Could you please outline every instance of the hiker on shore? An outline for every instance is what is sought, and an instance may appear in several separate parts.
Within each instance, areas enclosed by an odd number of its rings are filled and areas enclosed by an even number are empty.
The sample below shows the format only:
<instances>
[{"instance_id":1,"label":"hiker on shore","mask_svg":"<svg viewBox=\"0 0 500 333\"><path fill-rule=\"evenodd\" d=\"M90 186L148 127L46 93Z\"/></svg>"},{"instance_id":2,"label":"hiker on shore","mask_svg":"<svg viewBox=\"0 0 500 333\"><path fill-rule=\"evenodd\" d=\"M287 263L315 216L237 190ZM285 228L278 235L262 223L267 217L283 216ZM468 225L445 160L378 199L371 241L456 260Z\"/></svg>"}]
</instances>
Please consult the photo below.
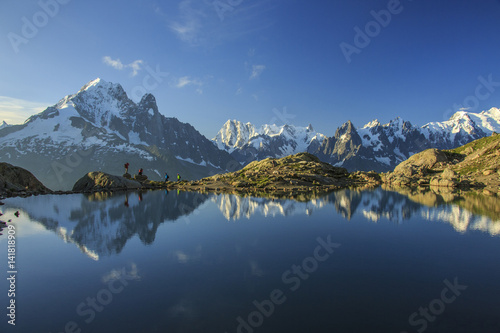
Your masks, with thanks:
<instances>
[{"instance_id":1,"label":"hiker on shore","mask_svg":"<svg viewBox=\"0 0 500 333\"><path fill-rule=\"evenodd\" d=\"M177 173L177 181L180 181L181 177L179 173Z\"/></svg>"},{"instance_id":2,"label":"hiker on shore","mask_svg":"<svg viewBox=\"0 0 500 333\"><path fill-rule=\"evenodd\" d=\"M142 177L143 170L144 169L140 168L138 173L140 177L141 175Z\"/></svg>"},{"instance_id":3,"label":"hiker on shore","mask_svg":"<svg viewBox=\"0 0 500 333\"><path fill-rule=\"evenodd\" d=\"M125 173L128 173L129 163L128 162L124 164L125 169Z\"/></svg>"},{"instance_id":4,"label":"hiker on shore","mask_svg":"<svg viewBox=\"0 0 500 333\"><path fill-rule=\"evenodd\" d=\"M165 173L165 183L168 182L169 178L168 173Z\"/></svg>"}]
</instances>

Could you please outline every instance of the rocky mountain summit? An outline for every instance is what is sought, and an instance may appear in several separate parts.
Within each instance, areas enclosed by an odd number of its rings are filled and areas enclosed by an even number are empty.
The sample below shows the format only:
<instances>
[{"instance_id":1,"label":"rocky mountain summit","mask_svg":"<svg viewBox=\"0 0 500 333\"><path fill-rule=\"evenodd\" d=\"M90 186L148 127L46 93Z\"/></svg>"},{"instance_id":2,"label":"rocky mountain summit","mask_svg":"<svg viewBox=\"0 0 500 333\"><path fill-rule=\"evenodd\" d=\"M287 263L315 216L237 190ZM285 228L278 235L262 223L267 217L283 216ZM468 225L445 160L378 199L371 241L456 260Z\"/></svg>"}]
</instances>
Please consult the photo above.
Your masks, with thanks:
<instances>
[{"instance_id":1,"label":"rocky mountain summit","mask_svg":"<svg viewBox=\"0 0 500 333\"><path fill-rule=\"evenodd\" d=\"M212 139L219 149L227 151L237 160L243 164L247 164L256 160L262 160L266 158L279 158L303 152L309 152L318 148L321 143L326 137L313 129L312 125L305 127L300 127L289 125L278 126L276 125L264 125L259 128L250 123L243 123L236 120L228 120L217 134L215 138Z\"/></svg>"},{"instance_id":2,"label":"rocky mountain summit","mask_svg":"<svg viewBox=\"0 0 500 333\"><path fill-rule=\"evenodd\" d=\"M198 178L230 169L231 165L236 163L227 152L219 150L212 142L198 132L193 126L181 122L175 118L169 118L159 113L155 98L152 94L145 94L139 103L133 102L120 85L97 79L86 84L76 93L65 97L39 114L32 116L23 125L4 126L0 127L0 159L30 170L45 184L55 189L70 189L78 178L91 170L97 170L113 174L121 174L123 164L128 161L134 169L142 168L152 176L161 179L164 172L168 170L181 170L185 177Z\"/></svg>"}]
</instances>

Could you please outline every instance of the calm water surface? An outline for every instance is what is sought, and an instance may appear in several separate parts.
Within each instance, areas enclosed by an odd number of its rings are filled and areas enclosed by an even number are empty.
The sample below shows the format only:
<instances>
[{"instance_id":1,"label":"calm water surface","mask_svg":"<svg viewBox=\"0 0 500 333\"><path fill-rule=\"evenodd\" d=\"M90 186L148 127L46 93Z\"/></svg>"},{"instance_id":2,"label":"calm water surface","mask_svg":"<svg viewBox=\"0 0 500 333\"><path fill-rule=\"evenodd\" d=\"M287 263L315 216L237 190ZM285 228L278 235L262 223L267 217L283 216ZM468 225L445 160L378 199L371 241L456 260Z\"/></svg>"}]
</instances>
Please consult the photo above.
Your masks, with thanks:
<instances>
[{"instance_id":1,"label":"calm water surface","mask_svg":"<svg viewBox=\"0 0 500 333\"><path fill-rule=\"evenodd\" d=\"M87 196L83 195L45 196L7 199L0 209L4 215L0 218L16 227L16 326L8 325L9 285L5 278L0 282L2 306L1 332L354 332L500 332L500 220L497 199L476 197L458 199L430 194L405 195L378 189L370 191L342 191L305 203L288 200L275 200L221 195L158 191L154 192ZM0 239L2 275L7 276L7 228Z\"/></svg>"}]
</instances>

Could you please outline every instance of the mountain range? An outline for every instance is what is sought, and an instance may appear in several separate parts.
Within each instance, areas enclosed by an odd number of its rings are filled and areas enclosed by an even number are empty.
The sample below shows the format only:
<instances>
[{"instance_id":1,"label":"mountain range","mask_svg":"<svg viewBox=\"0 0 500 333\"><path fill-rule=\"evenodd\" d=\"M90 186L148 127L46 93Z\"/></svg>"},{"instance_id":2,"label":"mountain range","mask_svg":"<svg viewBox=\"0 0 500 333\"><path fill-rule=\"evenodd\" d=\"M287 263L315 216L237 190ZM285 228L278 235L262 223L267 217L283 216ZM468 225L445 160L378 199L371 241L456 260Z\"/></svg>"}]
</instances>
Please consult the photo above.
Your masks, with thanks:
<instances>
[{"instance_id":1,"label":"mountain range","mask_svg":"<svg viewBox=\"0 0 500 333\"><path fill-rule=\"evenodd\" d=\"M332 137L314 131L311 125L307 127L265 125L259 128L250 123L244 123L234 120L226 122L216 136L212 139L220 149L225 150L241 163L247 163L256 159L263 159L269 157L278 158L301 152L309 152L319 157L322 161L346 168L350 171L358 170L383 172L391 170L398 164L414 154L429 148L448 149L455 148L477 139L490 135L494 132L500 132L500 110L495 108L479 113L460 111L454 114L448 121L440 122L432 122L420 127L415 126L401 118L397 118L386 124L381 124L377 119L357 129L352 122L348 121L338 128Z\"/></svg>"},{"instance_id":2,"label":"mountain range","mask_svg":"<svg viewBox=\"0 0 500 333\"><path fill-rule=\"evenodd\" d=\"M432 122L420 127L398 117L385 125L375 120L358 129L350 120L338 128L333 136L316 132L311 125L303 127L288 124L281 126L267 124L260 127L235 120L228 120L212 140L202 135L191 125L160 113L154 96L146 93L138 104L132 101L120 85L97 79L86 84L76 93L63 98L56 104L29 118L22 125L9 125L4 122L0 125L0 160L25 168L51 189L71 189L76 180L91 171L101 171L113 174L123 174L123 163L130 162L130 173L135 173L141 167L151 180L162 180L165 172L171 173L171 180L176 173L180 173L183 179L194 179L228 171L235 171L252 161L273 157L278 158L302 152L309 152L319 157L322 161L346 168L350 171L361 170L389 171L402 161L414 154L428 148L451 149L495 132L500 132L500 110L495 108L479 113L460 111L444 122Z\"/></svg>"}]
</instances>

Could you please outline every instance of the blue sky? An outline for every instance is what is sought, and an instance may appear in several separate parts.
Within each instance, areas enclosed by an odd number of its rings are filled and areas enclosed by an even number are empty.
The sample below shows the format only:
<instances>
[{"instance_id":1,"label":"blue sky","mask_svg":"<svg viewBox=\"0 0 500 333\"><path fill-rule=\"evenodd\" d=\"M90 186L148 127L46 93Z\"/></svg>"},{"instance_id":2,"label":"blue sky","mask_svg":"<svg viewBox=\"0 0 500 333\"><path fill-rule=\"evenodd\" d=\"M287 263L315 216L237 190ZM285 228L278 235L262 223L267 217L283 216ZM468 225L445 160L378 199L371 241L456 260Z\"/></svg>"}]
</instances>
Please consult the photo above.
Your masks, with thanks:
<instances>
[{"instance_id":1,"label":"blue sky","mask_svg":"<svg viewBox=\"0 0 500 333\"><path fill-rule=\"evenodd\" d=\"M359 127L376 118L385 123L399 116L417 125L443 120L462 107L476 112L500 106L500 0L389 0L330 0L312 1L286 0L145 0L139 1L5 0L0 3L0 117L10 123L21 123L29 115L56 103L60 98L77 91L87 82L98 77L121 84L135 101L146 91L155 95L161 113L191 124L210 139L229 118L260 125L270 123L306 126L310 123L319 132L332 136L338 126L350 119Z\"/></svg>"}]
</instances>

